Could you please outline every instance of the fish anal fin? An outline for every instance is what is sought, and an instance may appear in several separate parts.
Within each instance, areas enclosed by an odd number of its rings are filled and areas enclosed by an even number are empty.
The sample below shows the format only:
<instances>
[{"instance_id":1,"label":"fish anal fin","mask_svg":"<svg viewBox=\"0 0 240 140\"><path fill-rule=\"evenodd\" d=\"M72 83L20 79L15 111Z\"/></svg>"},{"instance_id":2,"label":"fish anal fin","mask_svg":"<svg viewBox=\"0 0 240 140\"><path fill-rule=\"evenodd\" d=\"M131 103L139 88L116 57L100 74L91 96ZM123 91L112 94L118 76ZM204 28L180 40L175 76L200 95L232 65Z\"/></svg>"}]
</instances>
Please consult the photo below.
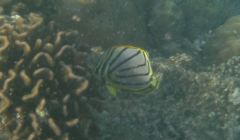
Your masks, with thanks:
<instances>
[{"instance_id":1,"label":"fish anal fin","mask_svg":"<svg viewBox=\"0 0 240 140\"><path fill-rule=\"evenodd\" d=\"M117 89L114 87L110 85L107 85L106 87L109 92L112 96L116 96L117 94Z\"/></svg>"}]
</instances>

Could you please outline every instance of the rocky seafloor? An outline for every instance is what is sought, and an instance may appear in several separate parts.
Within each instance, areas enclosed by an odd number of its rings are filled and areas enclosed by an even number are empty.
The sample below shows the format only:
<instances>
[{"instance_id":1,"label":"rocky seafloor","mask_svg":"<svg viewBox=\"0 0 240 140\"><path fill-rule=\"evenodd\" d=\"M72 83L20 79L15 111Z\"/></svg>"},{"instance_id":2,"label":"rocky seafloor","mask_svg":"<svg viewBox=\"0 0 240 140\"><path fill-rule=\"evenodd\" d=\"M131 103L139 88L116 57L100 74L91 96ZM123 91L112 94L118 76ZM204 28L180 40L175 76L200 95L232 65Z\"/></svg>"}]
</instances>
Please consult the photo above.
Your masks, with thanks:
<instances>
[{"instance_id":1,"label":"rocky seafloor","mask_svg":"<svg viewBox=\"0 0 240 140\"><path fill-rule=\"evenodd\" d=\"M67 1L45 0L30 1L32 0L4 0L0 2L1 9L0 24L0 105L0 139L5 140L105 140L238 140L240 136L240 40L239 32L240 26L239 10L240 3L234 0L217 0L213 1L205 0L114 0L71 0ZM160 77L160 85L154 94L144 95L120 93L115 97L111 96L101 83L97 83L91 73L86 72L94 64L87 58L98 52L96 48L106 49L115 45L130 44L144 48L149 51L150 56L154 71ZM34 91L39 91L39 94L34 94Z\"/></svg>"}]
</instances>

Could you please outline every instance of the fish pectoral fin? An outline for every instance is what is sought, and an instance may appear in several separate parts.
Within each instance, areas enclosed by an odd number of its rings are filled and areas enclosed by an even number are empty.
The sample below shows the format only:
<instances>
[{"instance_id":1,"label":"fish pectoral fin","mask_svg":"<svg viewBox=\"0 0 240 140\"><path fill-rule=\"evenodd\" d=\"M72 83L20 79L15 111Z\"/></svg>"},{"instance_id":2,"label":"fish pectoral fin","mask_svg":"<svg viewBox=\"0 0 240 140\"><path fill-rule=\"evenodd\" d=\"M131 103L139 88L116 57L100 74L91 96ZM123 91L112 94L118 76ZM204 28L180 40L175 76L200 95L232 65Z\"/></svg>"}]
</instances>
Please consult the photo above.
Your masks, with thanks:
<instances>
[{"instance_id":1,"label":"fish pectoral fin","mask_svg":"<svg viewBox=\"0 0 240 140\"><path fill-rule=\"evenodd\" d=\"M117 94L117 89L114 87L110 85L107 85L106 87L109 92L112 96L116 96Z\"/></svg>"}]
</instances>

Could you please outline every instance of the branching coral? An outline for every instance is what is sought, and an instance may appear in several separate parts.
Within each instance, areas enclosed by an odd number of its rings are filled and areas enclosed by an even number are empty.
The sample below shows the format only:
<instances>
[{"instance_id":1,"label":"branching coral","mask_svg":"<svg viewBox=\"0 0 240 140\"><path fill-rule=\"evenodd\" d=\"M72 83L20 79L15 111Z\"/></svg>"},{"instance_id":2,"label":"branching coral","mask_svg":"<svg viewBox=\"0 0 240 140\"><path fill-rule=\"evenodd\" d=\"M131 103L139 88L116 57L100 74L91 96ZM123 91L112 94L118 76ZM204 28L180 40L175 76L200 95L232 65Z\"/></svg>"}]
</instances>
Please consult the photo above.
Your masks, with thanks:
<instances>
[{"instance_id":1,"label":"branching coral","mask_svg":"<svg viewBox=\"0 0 240 140\"><path fill-rule=\"evenodd\" d=\"M63 38L71 35L71 32L59 31L56 35L55 39L51 42L47 39L42 39L38 38L33 41L34 33L37 32L40 26L43 22L43 18L37 14L31 13L25 18L18 16L10 18L6 16L1 19L3 24L0 25L0 107L1 125L2 129L8 130L12 133L9 139L14 140L41 140L45 139L50 140L67 140L75 138L79 139L82 137L77 134L75 129L79 128L79 124L83 115L80 113L81 109L79 102L79 97L88 87L88 80L83 76L81 76L83 72L74 64L76 54L78 51L71 45L63 43Z\"/></svg>"},{"instance_id":2,"label":"branching coral","mask_svg":"<svg viewBox=\"0 0 240 140\"><path fill-rule=\"evenodd\" d=\"M18 1L20 0L1 0L0 5L0 12L1 12L8 15L13 15L17 14L21 15L25 14L29 12L41 13L41 16L44 17L44 21L48 21L53 19L52 15L56 14L58 6L62 1L62 0L24 0Z\"/></svg>"}]
</instances>

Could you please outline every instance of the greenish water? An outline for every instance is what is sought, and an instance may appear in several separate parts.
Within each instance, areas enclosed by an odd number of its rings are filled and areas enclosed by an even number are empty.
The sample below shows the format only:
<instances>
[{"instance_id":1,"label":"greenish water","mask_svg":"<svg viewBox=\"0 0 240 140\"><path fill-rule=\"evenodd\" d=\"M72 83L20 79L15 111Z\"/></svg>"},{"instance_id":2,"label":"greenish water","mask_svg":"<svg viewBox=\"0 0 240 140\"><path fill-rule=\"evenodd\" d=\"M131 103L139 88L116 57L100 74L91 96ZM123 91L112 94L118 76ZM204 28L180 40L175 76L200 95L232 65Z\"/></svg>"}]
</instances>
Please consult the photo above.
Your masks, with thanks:
<instances>
[{"instance_id":1,"label":"greenish water","mask_svg":"<svg viewBox=\"0 0 240 140\"><path fill-rule=\"evenodd\" d=\"M0 7L0 139L5 140L153 140L238 140L240 136L239 108L240 98L239 86L240 80L240 15L240 2L233 0L34 0L0 0ZM156 77L160 85L152 84L155 89L153 93L136 94L130 91L140 91L128 87L133 83L141 82L150 83L146 78L131 78L143 71L137 60L135 56L141 61L150 62L145 68L152 67L153 73L147 73L148 78L152 76ZM122 46L129 45L144 49L143 57L130 55L136 51L110 51L106 54L103 53L114 46ZM118 70L125 65L131 70L124 73L121 80L118 76ZM107 89L110 82L117 92L116 96L112 96ZM98 64L102 72L98 73L94 70Z\"/></svg>"}]
</instances>

